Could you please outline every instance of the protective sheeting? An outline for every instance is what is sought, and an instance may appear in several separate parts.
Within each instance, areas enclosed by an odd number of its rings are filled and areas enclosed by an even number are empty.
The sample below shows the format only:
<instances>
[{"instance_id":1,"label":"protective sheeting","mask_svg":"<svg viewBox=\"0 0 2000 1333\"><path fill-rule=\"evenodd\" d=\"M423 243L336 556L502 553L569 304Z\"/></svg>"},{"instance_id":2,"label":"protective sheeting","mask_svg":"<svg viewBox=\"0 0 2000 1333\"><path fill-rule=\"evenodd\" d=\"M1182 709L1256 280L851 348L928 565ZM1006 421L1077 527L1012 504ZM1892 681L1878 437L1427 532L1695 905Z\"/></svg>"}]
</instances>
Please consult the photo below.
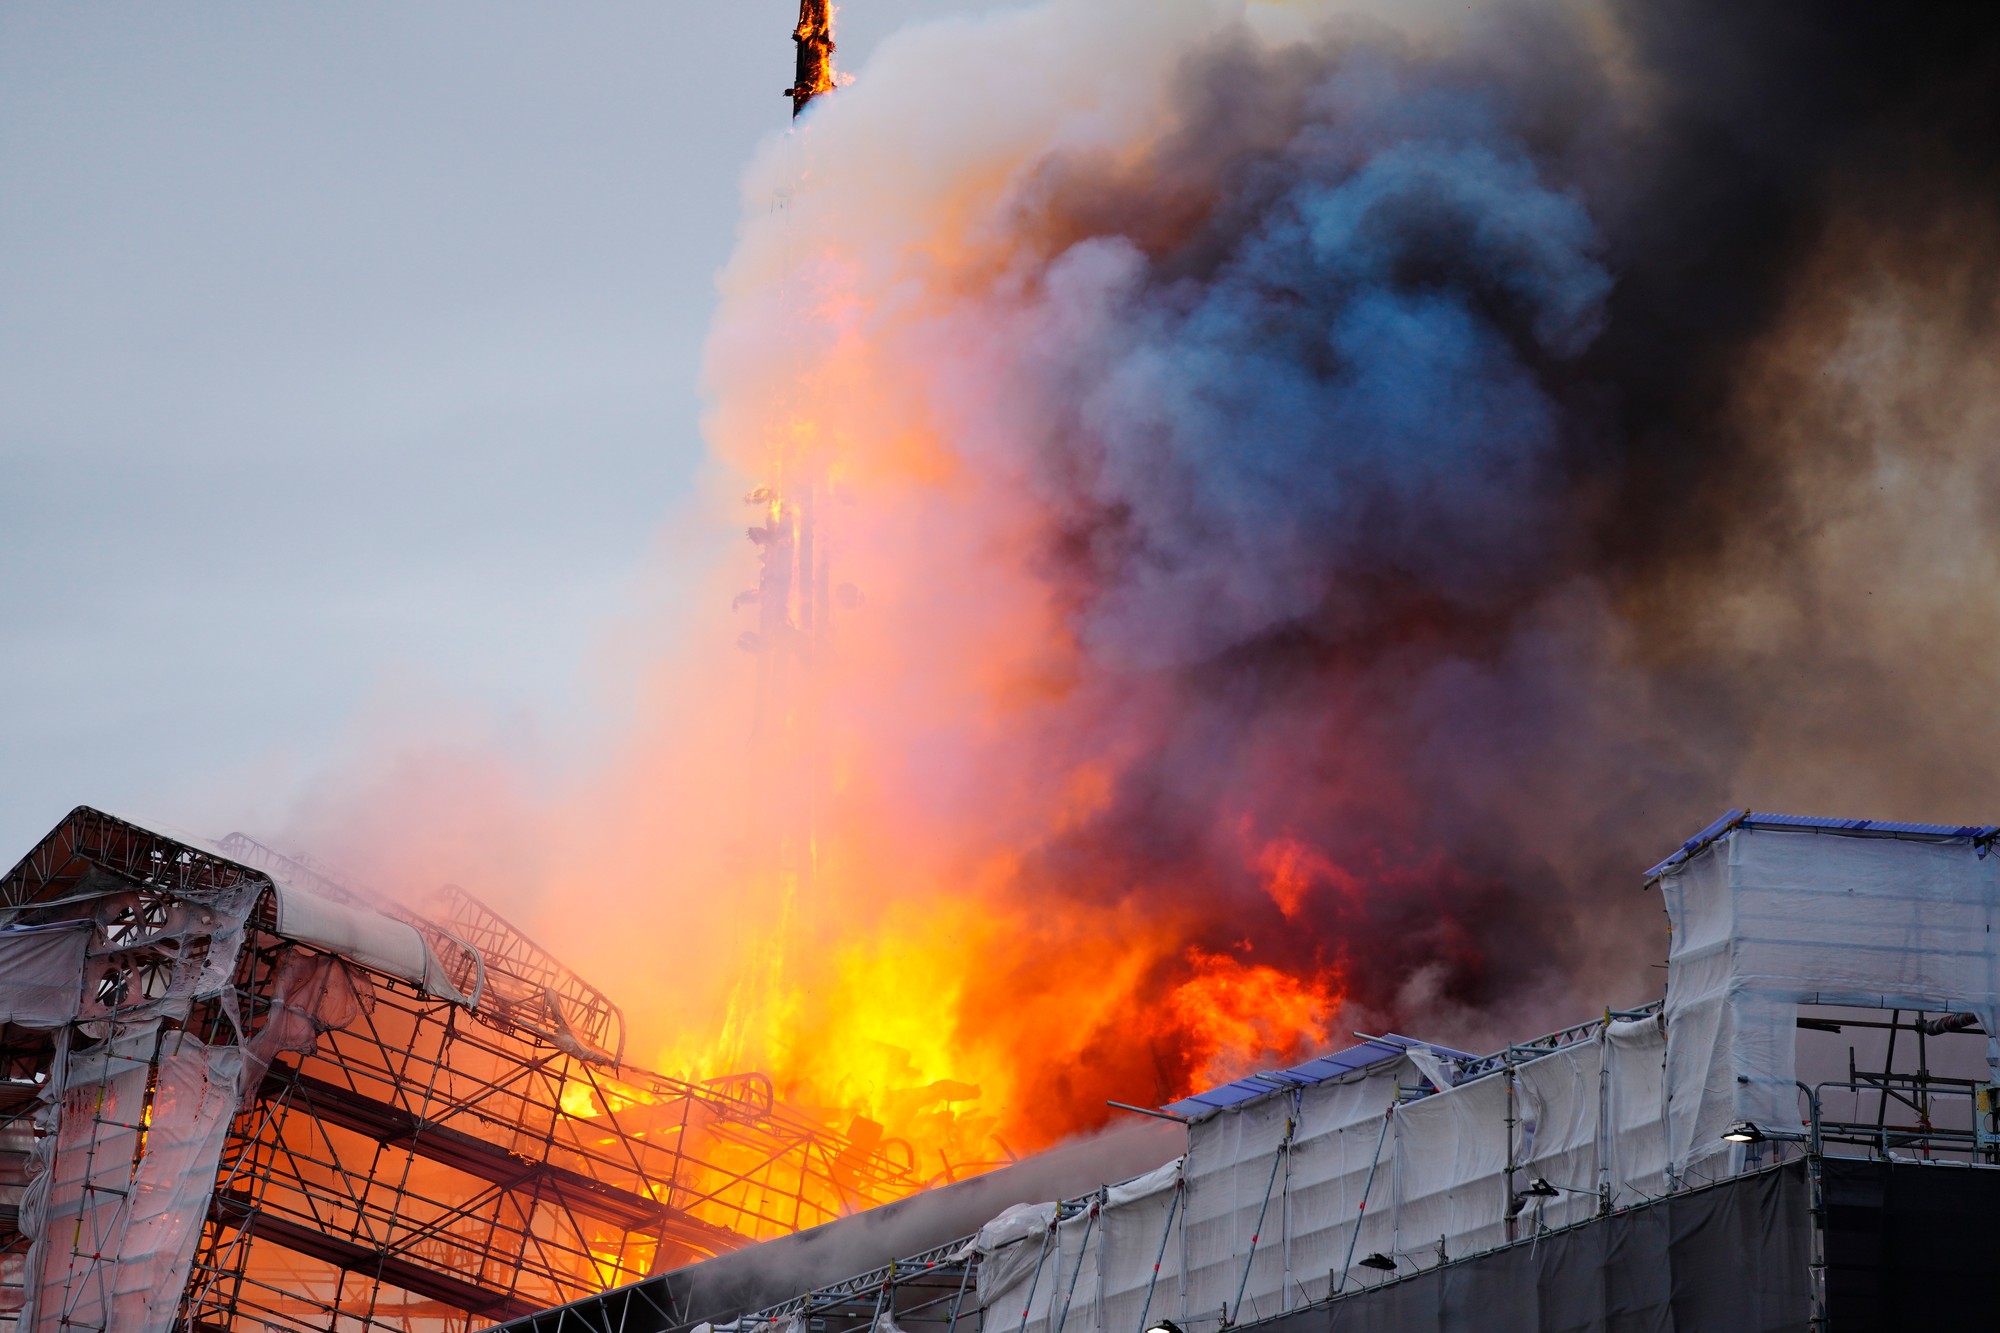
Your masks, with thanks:
<instances>
[{"instance_id":1,"label":"protective sheeting","mask_svg":"<svg viewBox=\"0 0 2000 1333\"><path fill-rule=\"evenodd\" d=\"M1509 1095L1506 1075L1486 1077L1466 1086L1402 1107L1391 1118L1392 1177L1389 1204L1392 1236L1377 1249L1406 1263L1436 1262L1449 1254L1488 1248L1505 1242L1509 1200L1508 1161ZM1531 1098L1524 1097L1520 1128L1532 1138L1536 1127ZM1556 1055L1539 1062L1544 1066L1566 1059Z\"/></svg>"},{"instance_id":2,"label":"protective sheeting","mask_svg":"<svg viewBox=\"0 0 2000 1333\"><path fill-rule=\"evenodd\" d=\"M1027 1286L1045 1264L1060 1205L1052 1202L1040 1204L1019 1204L1011 1206L982 1228L974 1243L981 1256L977 1291L982 1308L998 1311L1020 1306L1025 1313L1029 1297Z\"/></svg>"},{"instance_id":3,"label":"protective sheeting","mask_svg":"<svg viewBox=\"0 0 2000 1333\"><path fill-rule=\"evenodd\" d=\"M1178 1307L1181 1276L1181 1260L1176 1227L1184 1201L1182 1161L1177 1160L1135 1180L1109 1188L1098 1224L1098 1304L1091 1322L1079 1325L1079 1329L1140 1328L1153 1316Z\"/></svg>"},{"instance_id":4,"label":"protective sheeting","mask_svg":"<svg viewBox=\"0 0 2000 1333\"><path fill-rule=\"evenodd\" d=\"M0 931L0 1021L28 1028L45 1029L58 1027L76 1018L80 1010L85 959L91 934L89 922L78 922Z\"/></svg>"},{"instance_id":5,"label":"protective sheeting","mask_svg":"<svg viewBox=\"0 0 2000 1333\"><path fill-rule=\"evenodd\" d=\"M26 1303L20 1326L35 1333L59 1333L78 1328L116 1329L121 1333L165 1333L173 1324L215 1178L222 1142L235 1107L242 1052L236 1047L209 1047L185 1032L161 1033L155 1022L122 1033L84 1053L63 1050L45 1108L52 1132L38 1146L31 1187L24 1199L23 1232L33 1237L26 1265Z\"/></svg>"},{"instance_id":6,"label":"protective sheeting","mask_svg":"<svg viewBox=\"0 0 2000 1333\"><path fill-rule=\"evenodd\" d=\"M1300 1097L1298 1125L1288 1156L1282 1249L1293 1275L1287 1308L1311 1297L1323 1297L1338 1282L1350 1251L1356 1259L1393 1247L1395 1146L1389 1109L1398 1101L1398 1087L1413 1074L1411 1063L1401 1060L1346 1082L1323 1085ZM1275 1295L1268 1286L1252 1285L1245 1289L1246 1309L1270 1314ZM1195 1126L1190 1134L1206 1138L1205 1126ZM1252 1273L1253 1278L1270 1271L1267 1263ZM1219 1276L1226 1282L1229 1270L1225 1266Z\"/></svg>"},{"instance_id":7,"label":"protective sheeting","mask_svg":"<svg viewBox=\"0 0 2000 1333\"><path fill-rule=\"evenodd\" d=\"M356 1019L373 996L364 977L339 958L294 953L281 962L270 1013L244 1046L210 1046L171 1025L186 1020L195 1001L221 995L229 1021L241 1024L230 991L247 919L266 887L262 879L173 891L93 867L74 889L97 897L87 921L0 931L0 1016L13 1023L56 1030L56 1055L36 1113L38 1135L22 1200L19 1227L30 1243L24 1266L24 1330L114 1329L136 1333L168 1329L175 1316L212 1191L228 1123L278 1051L309 1052L320 1033ZM427 984L439 970L414 929L281 888L275 906L292 937Z\"/></svg>"},{"instance_id":8,"label":"protective sheeting","mask_svg":"<svg viewBox=\"0 0 2000 1333\"><path fill-rule=\"evenodd\" d=\"M1607 1115L1610 1131L1603 1140L1602 1173L1610 1186L1613 1206L1622 1206L1636 1199L1653 1199L1667 1193L1666 1163L1667 1159L1665 1067L1670 1038L1660 1017L1608 1023L1601 1051L1609 1104Z\"/></svg>"},{"instance_id":9,"label":"protective sheeting","mask_svg":"<svg viewBox=\"0 0 2000 1333\"><path fill-rule=\"evenodd\" d=\"M1191 1126L1186 1171L1186 1216L1183 1224L1184 1290L1181 1309L1192 1315L1220 1317L1235 1306L1246 1267L1256 1284L1253 1296L1277 1287L1282 1280L1283 1266L1286 1165L1304 1097L1328 1085L1265 1098L1238 1111L1216 1114ZM1408 1068L1400 1058L1388 1067ZM1362 1081L1382 1081L1379 1075Z\"/></svg>"},{"instance_id":10,"label":"protective sheeting","mask_svg":"<svg viewBox=\"0 0 2000 1333\"><path fill-rule=\"evenodd\" d=\"M1797 1164L1671 1198L1446 1265L1382 1287L1291 1314L1269 1326L1268 1333L1552 1333L1560 1330L1643 1330L1650 1333L1790 1333L1807 1325L1809 1312L1810 1207L1804 1171ZM1848 1326L1835 1309L1838 1327Z\"/></svg>"},{"instance_id":11,"label":"protective sheeting","mask_svg":"<svg viewBox=\"0 0 2000 1333\"><path fill-rule=\"evenodd\" d=\"M322 1034L345 1027L374 1009L375 995L368 977L337 956L288 951L279 965L273 986L271 1007L261 1028L245 1043L239 1104L246 1109L256 1101L259 1088L271 1063L279 1053L312 1054Z\"/></svg>"},{"instance_id":12,"label":"protective sheeting","mask_svg":"<svg viewBox=\"0 0 2000 1333\"><path fill-rule=\"evenodd\" d=\"M1191 1126L1188 1320L1203 1322L1227 1313L1230 1323L1268 1317L1338 1290L1386 1280L1386 1274L1355 1262L1372 1254L1390 1255L1404 1272L1504 1244L1518 1235L1590 1217L1607 1196L1614 1208L1632 1205L1658 1193L1658 1143L1665 1036L1656 1021L1606 1025L1551 1054L1526 1054L1498 1071L1414 1100L1401 1100L1398 1089L1416 1086L1416 1060L1374 1069L1364 1076L1268 1101Z\"/></svg>"},{"instance_id":13,"label":"protective sheeting","mask_svg":"<svg viewBox=\"0 0 2000 1333\"><path fill-rule=\"evenodd\" d=\"M277 889L280 932L293 940L332 950L422 986L428 994L471 1008L478 1007L486 986L486 965L482 952L435 919L399 917L371 906L375 896L348 885L311 863L287 856L238 831L210 844L217 852L263 873ZM461 890L447 884L444 896L471 906L476 914L490 919L492 914ZM504 932L511 929L491 918Z\"/></svg>"},{"instance_id":14,"label":"protective sheeting","mask_svg":"<svg viewBox=\"0 0 2000 1333\"><path fill-rule=\"evenodd\" d=\"M1993 931L2000 908L2000 861L1981 837L1938 834L1885 836L1783 823L1764 825L1751 815L1663 870L1659 882L1673 926L1666 1009L1669 1028L1667 1172L1676 1183L1692 1184L1740 1171L1744 1150L1719 1138L1737 1120L1797 1132L1804 1124L1802 1097L1795 1085L1796 1015L1801 1003L1975 1013L1988 1035L1988 1065L2000 1078L2000 950Z\"/></svg>"},{"instance_id":15,"label":"protective sheeting","mask_svg":"<svg viewBox=\"0 0 2000 1333\"><path fill-rule=\"evenodd\" d=\"M196 1000L221 994L230 986L247 919L264 887L260 882L247 881L194 894L168 893L93 868L77 892L97 892L77 1014L90 1036L103 1037L134 1024L161 1019L184 1020Z\"/></svg>"},{"instance_id":16,"label":"protective sheeting","mask_svg":"<svg viewBox=\"0 0 2000 1333\"><path fill-rule=\"evenodd\" d=\"M1069 1210L1021 1211L981 1287L990 1326L1007 1333L1140 1333L1144 1318L1168 1316L1191 1333L1280 1316L1334 1293L1394 1281L1396 1309L1415 1298L1408 1275L1633 1208L1743 1172L1743 1153L1720 1136L1738 1120L1789 1132L1804 1128L1794 1066L1799 1005L1835 1005L1974 1014L1988 1034L1988 1063L2000 1074L2000 855L1988 855L1990 831L1735 815L1704 833L1658 869L1673 930L1667 998L1660 1016L1612 1018L1480 1061L1383 1039L1294 1070L1253 1077L1175 1105L1195 1113L1178 1179L1108 1191ZM1645 1327L1692 1327L1693 1276L1674 1276L1671 1294L1603 1296L1656 1319ZM1485 1269L1475 1265L1436 1287L1432 1298L1474 1320ZM1531 1302L1512 1328L1548 1326ZM1539 1280L1567 1283L1566 1270L1542 1268ZM1567 1263L1598 1263L1573 1244Z\"/></svg>"},{"instance_id":17,"label":"protective sheeting","mask_svg":"<svg viewBox=\"0 0 2000 1333\"><path fill-rule=\"evenodd\" d=\"M1830 1158L1824 1162L1826 1296L1830 1325L1844 1333L1900 1333L1909 1328L1968 1329L1987 1326L1992 1321L1995 1287L1991 1222L2000 1207L2000 1170L1937 1169L1936 1165Z\"/></svg>"},{"instance_id":18,"label":"protective sheeting","mask_svg":"<svg viewBox=\"0 0 2000 1333\"><path fill-rule=\"evenodd\" d=\"M20 1232L28 1238L20 1328L52 1332L71 1329L165 1330L173 1319L216 1172L224 1132L235 1106L242 1052L234 1047L210 1048L190 1035L163 1029L163 1023L185 1020L195 1001L223 993L233 975L246 921L263 886L255 881L172 893L94 867L77 888L98 895L90 919L47 929L17 928L0 934L0 1005L16 1022L55 1028L55 1057L35 1114L38 1134L21 1202Z\"/></svg>"},{"instance_id":19,"label":"protective sheeting","mask_svg":"<svg viewBox=\"0 0 2000 1333\"><path fill-rule=\"evenodd\" d=\"M414 926L374 911L337 902L273 877L276 890L276 932L286 938L343 956L368 967L420 985L429 994L464 1004L470 999L451 983L444 968Z\"/></svg>"},{"instance_id":20,"label":"protective sheeting","mask_svg":"<svg viewBox=\"0 0 2000 1333\"><path fill-rule=\"evenodd\" d=\"M1005 1333L1141 1333L1147 1321L1167 1317L1191 1332L1277 1317L1330 1295L1386 1281L1392 1276L1357 1262L1375 1254L1391 1256L1404 1274L1593 1216L1607 1198L1614 1209L1643 1203L1661 1191L1663 1029L1651 1019L1595 1025L1558 1050L1525 1053L1493 1072L1452 1087L1452 1062L1403 1051L1322 1083L1294 1087L1208 1114L1190 1124L1186 1159L1059 1211L1055 1204L1012 1208L981 1232L980 1296L989 1329ZM1441 1091L1411 1100L1422 1079L1445 1082Z\"/></svg>"}]
</instances>

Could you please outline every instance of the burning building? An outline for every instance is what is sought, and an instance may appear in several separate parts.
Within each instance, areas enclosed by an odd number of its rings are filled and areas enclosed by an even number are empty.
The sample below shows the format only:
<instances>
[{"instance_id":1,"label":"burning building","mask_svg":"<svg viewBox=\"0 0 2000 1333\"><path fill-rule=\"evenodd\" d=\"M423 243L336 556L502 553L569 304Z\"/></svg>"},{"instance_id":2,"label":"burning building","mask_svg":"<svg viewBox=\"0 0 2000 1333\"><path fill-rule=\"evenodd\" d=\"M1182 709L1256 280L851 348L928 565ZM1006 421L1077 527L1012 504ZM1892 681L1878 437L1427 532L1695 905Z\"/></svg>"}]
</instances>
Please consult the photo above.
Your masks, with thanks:
<instances>
[{"instance_id":1,"label":"burning building","mask_svg":"<svg viewBox=\"0 0 2000 1333\"><path fill-rule=\"evenodd\" d=\"M1992 1288L1983 1224L2000 1198L2000 884L1999 829L1792 817L1733 811L1646 874L1671 927L1664 998L1478 1056L1392 1034L1191 1096L1149 1113L1184 1130L1176 1155L1147 1172L1122 1176L1108 1154L1089 1188L1004 1208L973 1229L933 1198L899 1206L931 1227L871 1226L866 1216L828 1225L817 1265L806 1235L710 1263L736 1280L712 1280L701 1266L509 1324L512 1333L657 1332L700 1326L722 1333L855 1333L887 1329L1013 1333L1215 1333L1222 1329L1505 1330L1639 1327L1682 1330L1889 1329L1985 1314ZM876 1252L845 1274L824 1269L874 1245Z\"/></svg>"},{"instance_id":2,"label":"burning building","mask_svg":"<svg viewBox=\"0 0 2000 1333\"><path fill-rule=\"evenodd\" d=\"M209 847L79 811L6 881L9 1134L23 1177L13 1260L36 1325L393 1326L872 1328L993 1321L996 1333L1121 1333L1460 1308L1479 1291L1539 1292L1584 1323L1616 1308L1700 1323L1685 1275L1737 1262L1675 1240L1703 1234L1762 1257L1754 1321L1824 1305L1859 1323L1860 1285L1957 1272L1953 1241L1861 1254L1855 1220L1900 1226L1895 1197L1987 1189L1992 1136L1987 829L1735 819L1659 870L1675 933L1665 997L1485 1055L1384 1035L1331 1054L1338 1030L1588 1012L1656 955L1638 895L1603 893L1642 835L1735 787L1943 808L1992 789L1993 402L1993 33L1958 21L1906 34L1890 11L1668 3L1484 8L1464 26L1301 25L1306 6L1056 0L910 34L853 96L832 97L830 5L801 3L792 100L803 130L763 153L708 351L712 460L755 505L756 587L719 571L698 647L651 682L660 704L569 850L619 822L680 859L629 899L651 924L743 946L720 1049L817 1103L932 1118L921 1161L867 1115L830 1134L756 1076L668 1079L634 1070L608 999L464 894L417 914L239 838ZM1103 1124L1107 1096L1158 1108L1117 1138L879 1208L990 1135L1038 1148ZM663 928L578 947L654 976ZM759 805L748 856L723 845L746 793ZM1547 1266L1606 1267L1628 1276L1581 1291Z\"/></svg>"},{"instance_id":3,"label":"burning building","mask_svg":"<svg viewBox=\"0 0 2000 1333\"><path fill-rule=\"evenodd\" d=\"M1970 1311L1987 1285L1976 1220L2000 1200L2000 884L1999 829L1730 814L1647 873L1671 928L1665 997L1481 1056L1392 1034L1174 1101L1114 1130L927 1193L906 1148L868 1133L834 1134L779 1103L756 1074L692 1084L625 1064L618 1008L460 889L418 914L237 834L210 846L79 808L1 881L9 1321L27 1330L509 1330L665 1333L707 1323L737 1333L1007 1330L1017 1333L1193 1333L1337 1318L1359 1328L1496 1328L1605 1327L1628 1315L1664 1328L1888 1327L1911 1313Z\"/></svg>"},{"instance_id":4,"label":"burning building","mask_svg":"<svg viewBox=\"0 0 2000 1333\"><path fill-rule=\"evenodd\" d=\"M466 1330L813 1225L910 1193L925 1183L907 1147L860 1120L844 1135L787 1108L757 1072L693 1083L626 1063L624 1019L616 1004L462 890L446 889L430 912L410 911L238 834L213 844L171 837L79 807L0 881L0 1146L7 1158L2 1325L25 1333L67 1330Z\"/></svg>"}]
</instances>

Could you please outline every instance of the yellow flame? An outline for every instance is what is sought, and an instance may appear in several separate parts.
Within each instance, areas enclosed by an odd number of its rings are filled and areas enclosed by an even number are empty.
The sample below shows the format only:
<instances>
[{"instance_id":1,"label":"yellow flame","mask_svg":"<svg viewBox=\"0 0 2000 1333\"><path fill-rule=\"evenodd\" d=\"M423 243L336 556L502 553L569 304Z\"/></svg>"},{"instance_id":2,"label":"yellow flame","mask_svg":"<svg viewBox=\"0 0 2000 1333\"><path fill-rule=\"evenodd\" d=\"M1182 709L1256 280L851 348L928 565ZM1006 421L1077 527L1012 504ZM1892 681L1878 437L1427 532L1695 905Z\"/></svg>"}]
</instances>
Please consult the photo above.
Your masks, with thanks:
<instances>
[{"instance_id":1,"label":"yellow flame","mask_svg":"<svg viewBox=\"0 0 2000 1333\"><path fill-rule=\"evenodd\" d=\"M602 1113L596 1103L591 1086L587 1083L574 1080L566 1080L560 1095L561 1110L569 1116L586 1119L596 1118Z\"/></svg>"}]
</instances>

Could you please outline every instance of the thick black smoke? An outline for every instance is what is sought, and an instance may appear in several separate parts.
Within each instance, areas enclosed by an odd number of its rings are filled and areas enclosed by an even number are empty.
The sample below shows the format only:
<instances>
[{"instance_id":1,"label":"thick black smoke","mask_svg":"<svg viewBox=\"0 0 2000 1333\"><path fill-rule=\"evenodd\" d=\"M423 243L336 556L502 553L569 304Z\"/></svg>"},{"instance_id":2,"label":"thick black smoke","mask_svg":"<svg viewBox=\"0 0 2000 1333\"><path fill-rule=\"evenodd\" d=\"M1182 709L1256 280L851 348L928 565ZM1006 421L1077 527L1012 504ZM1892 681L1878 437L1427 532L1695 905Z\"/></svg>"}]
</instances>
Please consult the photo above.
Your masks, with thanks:
<instances>
[{"instance_id":1,"label":"thick black smoke","mask_svg":"<svg viewBox=\"0 0 2000 1333\"><path fill-rule=\"evenodd\" d=\"M1139 896L1204 924L1190 943L1314 975L1337 975L1359 1010L1389 1021L1516 1024L1652 994L1644 963L1664 951L1637 872L1732 802L1771 808L1797 796L1889 800L1860 814L1960 819L2000 810L2000 773L1952 753L1963 790L1827 779L1822 732L1776 720L1802 704L1866 715L1922 709L1922 684L1878 641L1831 665L1824 607L1799 602L1831 556L1810 544L1840 500L1802 474L1859 487L1904 440L1804 452L1755 405L1773 373L1801 376L1800 414L1812 413L1812 366L1793 365L1813 290L1848 283L1832 253L1906 274L1915 302L1959 303L1949 355L1997 354L1992 292L1937 291L1925 246L1988 258L2000 233L2000 21L1977 9L1678 1L1597 7L1492 6L1465 32L1429 43L1350 23L1280 51L1246 37L1201 52L1182 70L1181 122L1138 162L1053 154L1012 205L1036 262L1010 273L1010 392L1049 526L1038 572L1060 594L1088 671L1042 741L1054 764L1135 750L1104 813L1041 848L1022 887L1051 901ZM1130 1095L1143 1075L1167 1091L1187 1070L1169 1035L1143 1070L1105 1033L1103 1082ZM1936 737L1888 731L1842 759L1908 773ZM1880 592L1922 601L1906 566ZM1011 973L994 992L1040 983Z\"/></svg>"}]
</instances>

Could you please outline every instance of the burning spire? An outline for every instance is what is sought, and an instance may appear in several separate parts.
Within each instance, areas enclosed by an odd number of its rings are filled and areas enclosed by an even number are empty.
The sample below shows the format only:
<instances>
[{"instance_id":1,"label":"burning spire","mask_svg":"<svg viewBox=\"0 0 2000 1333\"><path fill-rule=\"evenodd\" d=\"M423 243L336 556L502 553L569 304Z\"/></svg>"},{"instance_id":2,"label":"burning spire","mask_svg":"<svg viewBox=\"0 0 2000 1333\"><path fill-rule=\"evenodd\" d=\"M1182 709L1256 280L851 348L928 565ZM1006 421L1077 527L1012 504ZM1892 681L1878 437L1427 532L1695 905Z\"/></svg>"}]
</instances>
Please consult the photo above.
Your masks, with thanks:
<instances>
[{"instance_id":1,"label":"burning spire","mask_svg":"<svg viewBox=\"0 0 2000 1333\"><path fill-rule=\"evenodd\" d=\"M797 59L794 85L784 91L793 101L793 116L797 117L814 97L834 88L832 57L835 47L832 37L832 7L828 0L801 0L799 19L793 35L797 48Z\"/></svg>"},{"instance_id":2,"label":"burning spire","mask_svg":"<svg viewBox=\"0 0 2000 1333\"><path fill-rule=\"evenodd\" d=\"M763 1045L779 997L791 983L794 948L804 927L801 912L810 913L830 772L823 749L821 721L831 624L830 546L825 519L831 487L825 450L790 428L766 437L763 482L744 497L759 518L746 532L758 551L759 574L756 589L738 593L731 606L755 605L758 629L738 635L737 645L758 659L751 744L759 756L759 777L751 794L756 908L751 914L765 932L745 950L728 1008L720 1049L731 1064L768 1055ZM828 0L802 0L794 36L798 52L795 85L788 89L796 118L812 98L834 87L832 7ZM786 300L795 300L803 290L788 276ZM789 210L792 185L779 192L778 207ZM801 404L798 422L811 422L813 414Z\"/></svg>"}]
</instances>

